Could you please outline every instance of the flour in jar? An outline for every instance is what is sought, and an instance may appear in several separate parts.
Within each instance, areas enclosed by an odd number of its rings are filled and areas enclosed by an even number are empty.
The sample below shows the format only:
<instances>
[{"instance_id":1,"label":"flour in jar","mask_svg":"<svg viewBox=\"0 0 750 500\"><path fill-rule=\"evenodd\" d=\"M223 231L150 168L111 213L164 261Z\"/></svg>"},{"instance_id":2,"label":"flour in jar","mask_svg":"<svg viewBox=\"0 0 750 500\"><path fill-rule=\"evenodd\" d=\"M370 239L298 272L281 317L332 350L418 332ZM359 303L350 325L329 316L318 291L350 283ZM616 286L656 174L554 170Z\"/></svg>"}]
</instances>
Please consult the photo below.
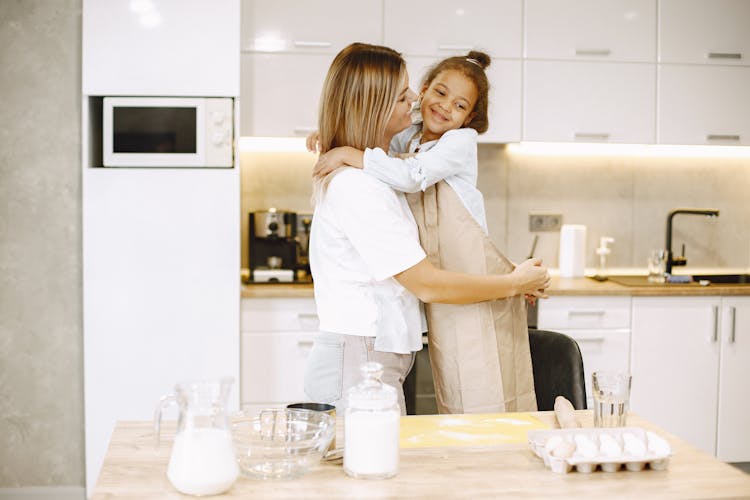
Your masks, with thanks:
<instances>
[{"instance_id":1,"label":"flour in jar","mask_svg":"<svg viewBox=\"0 0 750 500\"><path fill-rule=\"evenodd\" d=\"M239 471L235 456L230 433L222 429L203 428L199 429L188 429L176 435L167 473L168 478L174 487L180 492L192 495L213 495L222 493L230 488L238 477Z\"/></svg>"}]
</instances>

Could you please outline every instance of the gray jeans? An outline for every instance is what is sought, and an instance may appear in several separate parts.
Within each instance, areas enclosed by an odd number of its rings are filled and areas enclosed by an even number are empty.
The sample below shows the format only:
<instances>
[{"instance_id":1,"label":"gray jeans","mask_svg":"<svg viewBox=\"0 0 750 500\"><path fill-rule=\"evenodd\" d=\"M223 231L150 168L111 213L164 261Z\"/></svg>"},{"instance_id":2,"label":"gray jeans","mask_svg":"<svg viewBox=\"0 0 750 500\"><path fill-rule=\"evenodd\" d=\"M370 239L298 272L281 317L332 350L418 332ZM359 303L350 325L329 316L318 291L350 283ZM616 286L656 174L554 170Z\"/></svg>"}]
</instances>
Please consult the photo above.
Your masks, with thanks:
<instances>
[{"instance_id":1,"label":"gray jeans","mask_svg":"<svg viewBox=\"0 0 750 500\"><path fill-rule=\"evenodd\" d=\"M374 337L369 337L321 332L316 338L309 357L305 373L304 390L310 401L334 404L342 416L346 405L347 390L362 381L359 369L364 362L374 361L383 364L382 382L395 387L397 391L399 404L402 414L406 415L406 409L403 388L403 382L413 366L416 353L402 354L374 351Z\"/></svg>"}]
</instances>

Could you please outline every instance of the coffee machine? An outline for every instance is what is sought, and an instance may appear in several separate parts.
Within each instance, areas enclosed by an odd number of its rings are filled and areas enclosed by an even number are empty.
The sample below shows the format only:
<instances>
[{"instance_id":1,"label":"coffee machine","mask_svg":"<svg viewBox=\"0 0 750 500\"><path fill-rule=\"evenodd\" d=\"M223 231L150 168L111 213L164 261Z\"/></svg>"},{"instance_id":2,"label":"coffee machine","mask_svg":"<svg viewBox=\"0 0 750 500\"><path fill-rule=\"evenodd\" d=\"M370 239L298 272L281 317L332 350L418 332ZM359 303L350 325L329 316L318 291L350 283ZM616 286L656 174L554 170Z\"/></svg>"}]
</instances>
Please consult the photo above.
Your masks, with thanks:
<instances>
[{"instance_id":1,"label":"coffee machine","mask_svg":"<svg viewBox=\"0 0 750 500\"><path fill-rule=\"evenodd\" d=\"M311 221L311 215L307 214L298 219L298 213L281 210L274 208L270 208L266 210L249 213L249 257L250 279L254 282L293 282L303 280L309 276L309 265L307 259L307 251ZM298 222L302 223L298 229Z\"/></svg>"}]
</instances>

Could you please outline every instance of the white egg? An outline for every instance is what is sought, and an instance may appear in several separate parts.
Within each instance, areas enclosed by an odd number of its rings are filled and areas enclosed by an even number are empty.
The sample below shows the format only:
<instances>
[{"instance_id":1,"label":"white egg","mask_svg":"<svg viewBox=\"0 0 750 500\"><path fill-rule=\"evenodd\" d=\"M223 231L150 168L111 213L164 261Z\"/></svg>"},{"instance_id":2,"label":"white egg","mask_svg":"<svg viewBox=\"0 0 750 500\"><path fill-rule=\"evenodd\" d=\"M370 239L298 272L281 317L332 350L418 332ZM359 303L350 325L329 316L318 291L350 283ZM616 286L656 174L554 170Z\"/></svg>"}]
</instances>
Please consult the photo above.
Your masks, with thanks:
<instances>
[{"instance_id":1,"label":"white egg","mask_svg":"<svg viewBox=\"0 0 750 500\"><path fill-rule=\"evenodd\" d=\"M587 436L583 435L575 435L576 453L581 456L587 458L592 458L596 456L598 452L597 447L593 440Z\"/></svg>"},{"instance_id":2,"label":"white egg","mask_svg":"<svg viewBox=\"0 0 750 500\"><path fill-rule=\"evenodd\" d=\"M619 456L622 454L622 450L614 437L608 434L603 434L599 436L600 444L600 450L602 454L606 456L611 458Z\"/></svg>"},{"instance_id":3,"label":"white egg","mask_svg":"<svg viewBox=\"0 0 750 500\"><path fill-rule=\"evenodd\" d=\"M622 437L624 445L624 450L626 454L636 457L643 457L646 453L646 445L641 439L637 438L634 434L630 433L624 433Z\"/></svg>"}]
</instances>

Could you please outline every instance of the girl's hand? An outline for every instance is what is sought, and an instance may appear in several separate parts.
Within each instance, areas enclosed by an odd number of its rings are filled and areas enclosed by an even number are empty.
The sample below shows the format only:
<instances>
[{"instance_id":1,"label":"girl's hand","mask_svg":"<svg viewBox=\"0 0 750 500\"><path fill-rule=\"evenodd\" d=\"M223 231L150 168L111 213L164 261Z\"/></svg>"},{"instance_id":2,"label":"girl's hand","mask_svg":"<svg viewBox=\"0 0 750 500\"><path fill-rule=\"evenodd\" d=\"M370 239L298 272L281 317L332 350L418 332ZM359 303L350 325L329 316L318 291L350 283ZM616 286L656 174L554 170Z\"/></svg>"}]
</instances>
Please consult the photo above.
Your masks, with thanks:
<instances>
[{"instance_id":1,"label":"girl's hand","mask_svg":"<svg viewBox=\"0 0 750 500\"><path fill-rule=\"evenodd\" d=\"M545 290L550 286L551 280L546 267L542 266L542 260L534 258L525 261L518 265L511 274L514 275L518 284L518 292L530 296L537 298L546 298Z\"/></svg>"},{"instance_id":2,"label":"girl's hand","mask_svg":"<svg viewBox=\"0 0 750 500\"><path fill-rule=\"evenodd\" d=\"M308 151L314 153L318 153L320 148L319 147L319 135L317 131L310 133L306 138L306 147Z\"/></svg>"},{"instance_id":3,"label":"girl's hand","mask_svg":"<svg viewBox=\"0 0 750 500\"><path fill-rule=\"evenodd\" d=\"M313 169L313 177L324 177L333 171L340 167L347 166L359 168L363 168L363 153L355 148L344 146L335 148L321 155L318 160Z\"/></svg>"}]
</instances>

